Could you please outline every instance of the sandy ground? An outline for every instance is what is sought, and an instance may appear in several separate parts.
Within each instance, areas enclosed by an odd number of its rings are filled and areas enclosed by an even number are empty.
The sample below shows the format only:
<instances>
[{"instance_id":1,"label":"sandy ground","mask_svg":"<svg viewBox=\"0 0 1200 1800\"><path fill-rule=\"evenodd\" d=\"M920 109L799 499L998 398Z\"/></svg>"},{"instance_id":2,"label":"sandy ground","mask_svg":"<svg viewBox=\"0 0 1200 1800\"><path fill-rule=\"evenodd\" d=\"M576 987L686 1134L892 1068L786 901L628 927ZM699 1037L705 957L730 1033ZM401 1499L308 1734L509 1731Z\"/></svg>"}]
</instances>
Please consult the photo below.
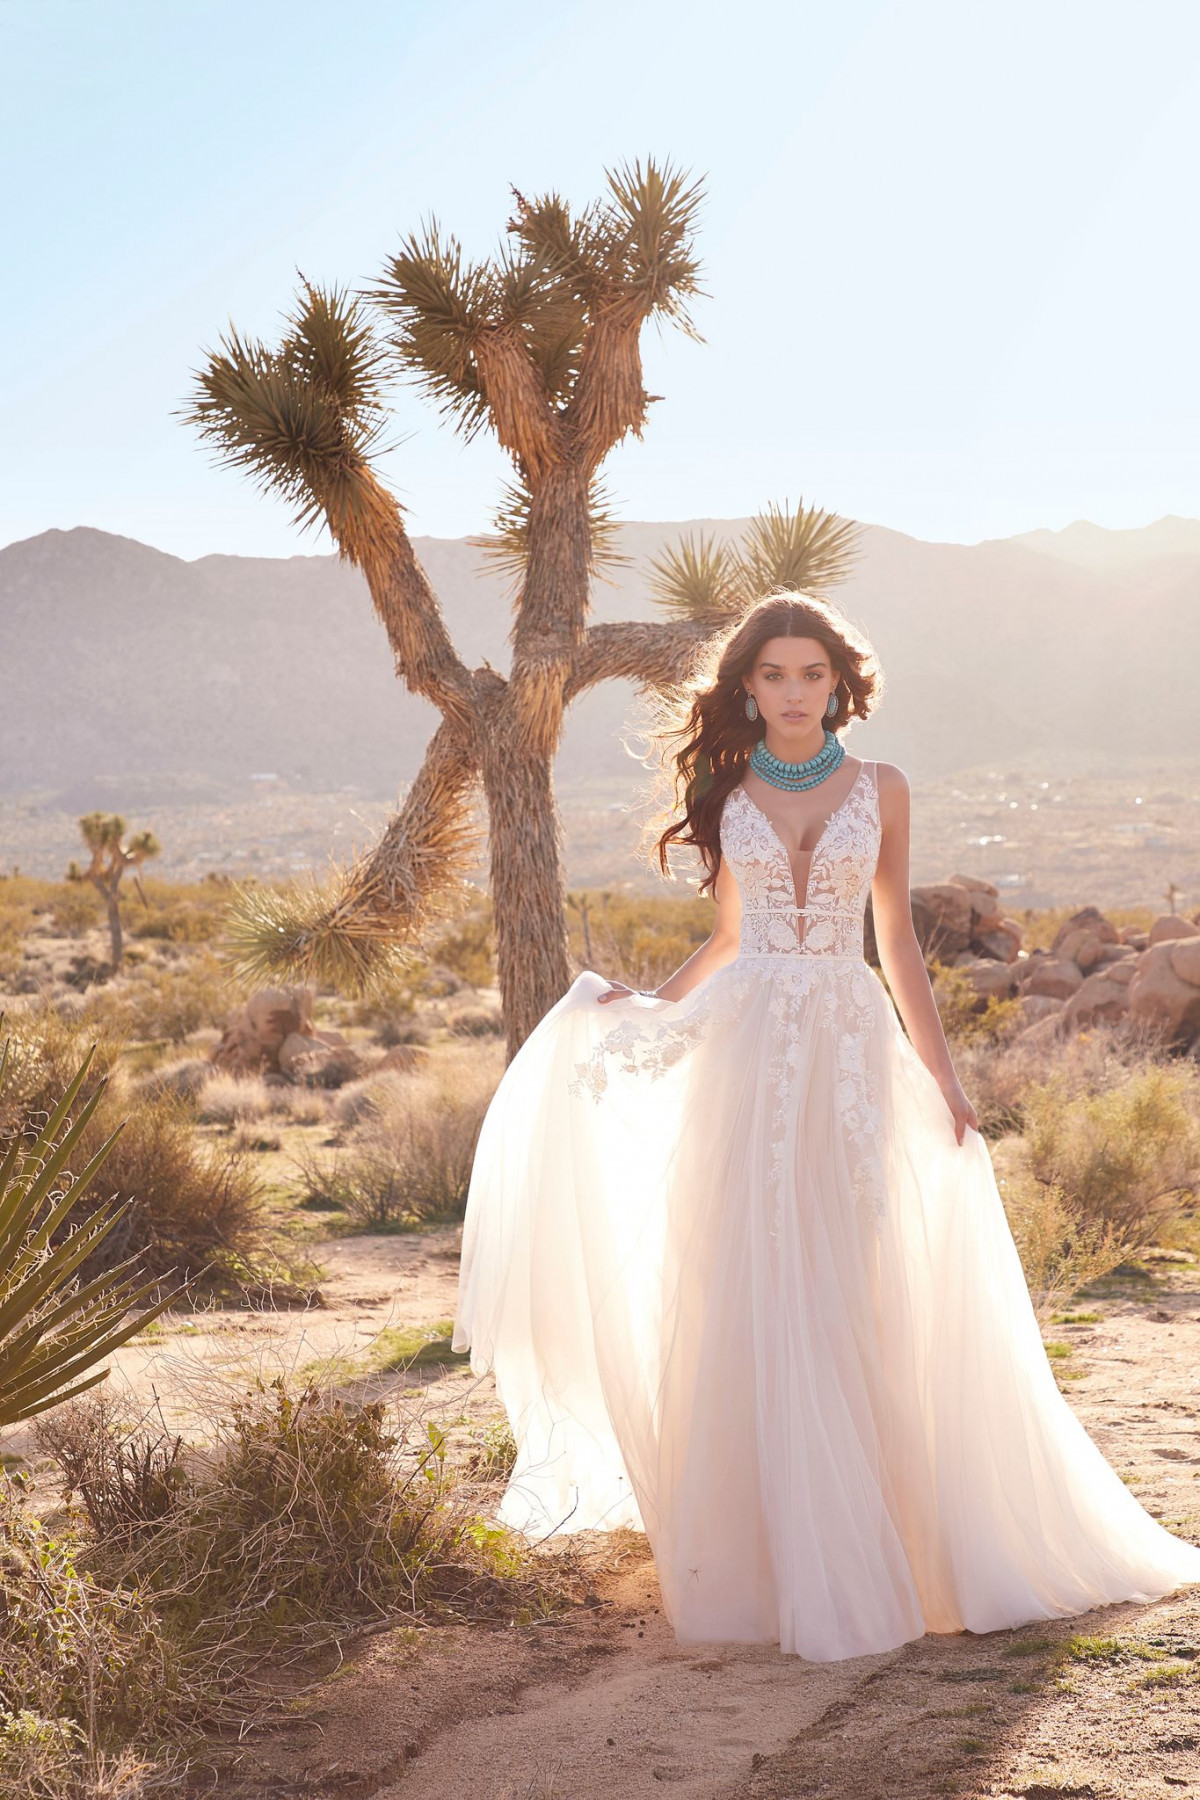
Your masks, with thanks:
<instances>
[{"instance_id":1,"label":"sandy ground","mask_svg":"<svg viewBox=\"0 0 1200 1800\"><path fill-rule=\"evenodd\" d=\"M668 1788L683 1800L919 1800L938 1794L1035 1800L1126 1800L1200 1792L1200 1587L1149 1606L1125 1605L1018 1632L928 1638L895 1652L834 1664L811 1664L769 1646L678 1646L663 1615L645 1537L625 1532L591 1540L582 1548L593 1576L590 1602L551 1622L506 1630L455 1626L363 1637L281 1684L286 1721L248 1729L216 1791L243 1800L306 1795L365 1800L639 1800ZM338 1239L312 1246L325 1271L323 1306L303 1313L210 1312L171 1328L153 1344L123 1351L114 1382L182 1417L203 1399L206 1383L362 1351L382 1326L430 1324L453 1316L457 1272L457 1232ZM1200 1541L1200 1294L1195 1269L1172 1267L1151 1287L1119 1291L1095 1305L1101 1321L1053 1328L1074 1353L1056 1363L1070 1400L1106 1455L1154 1515ZM496 1414L494 1386L458 1365L421 1374L422 1401L437 1418L482 1419ZM1117 1659L1089 1663L1062 1653L1073 1632L1120 1640ZM5 1434L3 1449L21 1449L20 1431Z\"/></svg>"}]
</instances>

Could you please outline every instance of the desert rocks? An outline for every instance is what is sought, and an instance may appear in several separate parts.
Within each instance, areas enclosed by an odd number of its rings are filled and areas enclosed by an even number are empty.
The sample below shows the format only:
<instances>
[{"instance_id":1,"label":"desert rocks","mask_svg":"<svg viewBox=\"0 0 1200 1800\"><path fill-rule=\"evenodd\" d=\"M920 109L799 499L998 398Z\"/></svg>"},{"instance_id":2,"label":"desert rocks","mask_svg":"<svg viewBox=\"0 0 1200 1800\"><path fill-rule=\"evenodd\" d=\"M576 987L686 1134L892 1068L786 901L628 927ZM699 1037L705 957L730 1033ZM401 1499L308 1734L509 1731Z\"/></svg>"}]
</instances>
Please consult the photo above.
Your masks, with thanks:
<instances>
[{"instance_id":1,"label":"desert rocks","mask_svg":"<svg viewBox=\"0 0 1200 1800\"><path fill-rule=\"evenodd\" d=\"M363 1060L339 1032L316 1029L313 1023L315 989L307 986L282 989L266 989L256 992L230 1016L221 1039L212 1054L212 1063L234 1074L258 1074L268 1079L334 1088L363 1074Z\"/></svg>"},{"instance_id":2,"label":"desert rocks","mask_svg":"<svg viewBox=\"0 0 1200 1800\"><path fill-rule=\"evenodd\" d=\"M1129 1013L1136 1019L1160 1023L1175 1042L1190 1042L1200 1035L1200 933L1183 937L1162 940L1140 953L1128 990Z\"/></svg>"}]
</instances>

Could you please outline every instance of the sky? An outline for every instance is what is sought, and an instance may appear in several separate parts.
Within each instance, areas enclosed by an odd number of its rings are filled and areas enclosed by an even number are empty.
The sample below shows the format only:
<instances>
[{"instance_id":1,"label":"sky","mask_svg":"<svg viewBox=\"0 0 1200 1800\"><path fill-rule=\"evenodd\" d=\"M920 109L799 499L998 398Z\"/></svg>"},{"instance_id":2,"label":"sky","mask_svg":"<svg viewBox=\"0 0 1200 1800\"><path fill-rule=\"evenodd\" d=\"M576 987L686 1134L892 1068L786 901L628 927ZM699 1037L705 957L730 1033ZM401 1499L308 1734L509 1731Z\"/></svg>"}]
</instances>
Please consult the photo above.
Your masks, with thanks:
<instances>
[{"instance_id":1,"label":"sky","mask_svg":"<svg viewBox=\"0 0 1200 1800\"><path fill-rule=\"evenodd\" d=\"M614 452L606 473L618 517L663 520L745 516L771 501L800 500L923 538L968 543L1085 518L1117 529L1200 512L1200 252L1195 203L1200 151L1200 7L1192 0L1008 0L1004 7L951 0L761 0L454 1L310 0L0 0L0 122L10 273L1 287L0 544L84 523L190 558L214 552L288 557L331 549L243 475L220 467L177 414L206 355L230 326L271 339L304 276L353 288L372 282L405 235L433 216L476 256L500 242L513 187L584 203L603 190L606 170L640 156L673 160L702 181L700 345L671 328L646 332L646 386L658 396L645 437ZM487 440L464 446L412 386L398 386L387 475L416 535L461 536L486 528L507 470Z\"/></svg>"}]
</instances>

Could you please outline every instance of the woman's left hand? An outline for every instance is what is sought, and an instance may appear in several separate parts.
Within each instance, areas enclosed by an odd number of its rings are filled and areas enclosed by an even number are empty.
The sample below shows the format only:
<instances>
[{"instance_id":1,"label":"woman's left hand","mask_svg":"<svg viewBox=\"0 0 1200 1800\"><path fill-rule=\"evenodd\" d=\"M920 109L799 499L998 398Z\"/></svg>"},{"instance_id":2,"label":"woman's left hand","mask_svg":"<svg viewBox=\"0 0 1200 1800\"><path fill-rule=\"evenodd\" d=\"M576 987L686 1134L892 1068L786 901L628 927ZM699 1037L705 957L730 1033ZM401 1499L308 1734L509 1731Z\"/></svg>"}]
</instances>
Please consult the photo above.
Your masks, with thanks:
<instances>
[{"instance_id":1,"label":"woman's left hand","mask_svg":"<svg viewBox=\"0 0 1200 1800\"><path fill-rule=\"evenodd\" d=\"M978 1131L978 1117L975 1109L966 1095L956 1076L939 1085L954 1120L956 1141L961 1146L967 1124Z\"/></svg>"}]
</instances>

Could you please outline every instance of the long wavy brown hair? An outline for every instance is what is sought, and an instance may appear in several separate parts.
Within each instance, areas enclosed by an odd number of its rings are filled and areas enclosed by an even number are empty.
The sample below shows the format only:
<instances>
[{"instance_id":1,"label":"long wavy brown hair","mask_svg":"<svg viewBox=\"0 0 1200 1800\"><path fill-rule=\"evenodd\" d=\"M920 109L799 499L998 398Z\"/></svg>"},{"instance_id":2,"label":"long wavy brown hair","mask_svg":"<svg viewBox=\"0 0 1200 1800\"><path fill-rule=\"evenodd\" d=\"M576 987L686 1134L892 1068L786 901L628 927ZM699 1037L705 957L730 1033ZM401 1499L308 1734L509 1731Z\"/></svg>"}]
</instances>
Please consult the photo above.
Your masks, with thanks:
<instances>
[{"instance_id":1,"label":"long wavy brown hair","mask_svg":"<svg viewBox=\"0 0 1200 1800\"><path fill-rule=\"evenodd\" d=\"M855 718L865 719L883 697L883 675L871 644L835 605L822 596L786 591L765 595L734 625L710 641L704 656L688 680L660 701L659 722L653 732L673 796L668 812L681 815L660 832L652 848L662 874L671 874L667 852L672 843L697 847L707 873L697 890L700 895L714 888L721 861L719 826L724 799L741 780L754 744L766 734L762 716L752 722L746 717L744 677L752 671L763 644L774 637L811 637L827 650L837 678L838 712L826 725L838 734Z\"/></svg>"}]
</instances>

